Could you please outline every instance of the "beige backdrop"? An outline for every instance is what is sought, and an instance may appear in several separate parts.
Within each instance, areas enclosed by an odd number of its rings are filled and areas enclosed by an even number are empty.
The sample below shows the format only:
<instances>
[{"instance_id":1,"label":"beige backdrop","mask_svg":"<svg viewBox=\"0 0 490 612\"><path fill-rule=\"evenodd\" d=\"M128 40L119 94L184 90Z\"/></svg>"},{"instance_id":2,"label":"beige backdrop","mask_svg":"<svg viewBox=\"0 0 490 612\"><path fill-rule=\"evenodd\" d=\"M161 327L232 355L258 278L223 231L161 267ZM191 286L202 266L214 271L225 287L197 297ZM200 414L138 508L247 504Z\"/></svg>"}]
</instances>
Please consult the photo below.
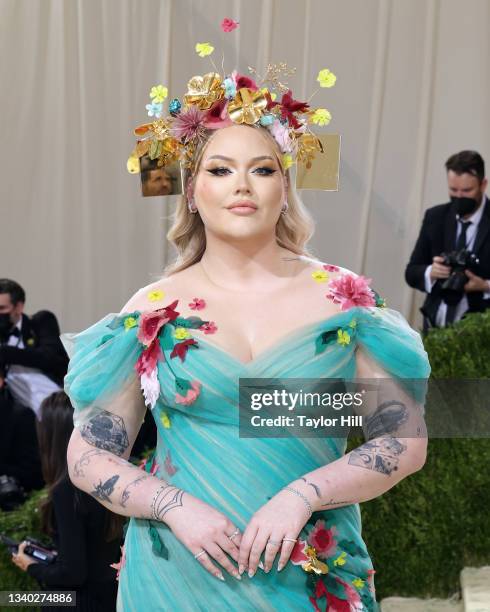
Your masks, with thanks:
<instances>
[{"instance_id":1,"label":"beige backdrop","mask_svg":"<svg viewBox=\"0 0 490 612\"><path fill-rule=\"evenodd\" d=\"M133 145L132 127L144 121L149 86L161 82L169 87L171 97L183 95L188 76L210 70L210 62L195 55L195 42L213 41L217 58L224 44L227 71L252 65L263 68L267 61L286 61L299 69L291 85L300 100L314 91L317 70L327 66L339 76L335 89L322 91L314 101L329 108L335 118L328 128L343 135L341 186L339 193L308 193L303 197L318 222L313 247L319 257L373 277L373 285L394 306L419 325L414 292L404 284L403 271L417 234L424 208L447 200L443 163L451 153L464 148L477 148L490 163L489 121L490 95L490 0L233 0L0 0L0 115L2 143L0 154L0 275L16 279L28 290L28 313L45 307L57 312L64 332L80 329L110 311L117 311L134 291L157 277L169 255L165 237L170 209L158 198L141 199L138 179L127 174L124 164ZM241 21L239 30L222 36L218 24L225 15Z\"/></svg>"}]
</instances>

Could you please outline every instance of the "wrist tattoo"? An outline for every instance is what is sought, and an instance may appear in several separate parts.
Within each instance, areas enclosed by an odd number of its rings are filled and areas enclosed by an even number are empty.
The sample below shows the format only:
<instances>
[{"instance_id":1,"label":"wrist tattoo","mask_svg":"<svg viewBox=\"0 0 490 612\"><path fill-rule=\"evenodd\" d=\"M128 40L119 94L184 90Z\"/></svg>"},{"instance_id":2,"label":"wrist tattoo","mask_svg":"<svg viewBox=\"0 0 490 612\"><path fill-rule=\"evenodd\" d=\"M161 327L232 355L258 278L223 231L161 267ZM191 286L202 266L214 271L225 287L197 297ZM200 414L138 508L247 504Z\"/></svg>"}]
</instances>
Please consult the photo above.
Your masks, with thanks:
<instances>
[{"instance_id":1,"label":"wrist tattoo","mask_svg":"<svg viewBox=\"0 0 490 612\"><path fill-rule=\"evenodd\" d=\"M329 506L350 505L356 502L353 501L355 500L341 500L343 501L338 500L336 501L332 498L326 503L322 504L323 507L328 506Z\"/></svg>"},{"instance_id":2,"label":"wrist tattoo","mask_svg":"<svg viewBox=\"0 0 490 612\"><path fill-rule=\"evenodd\" d=\"M393 472L398 470L399 457L407 450L407 446L396 438L390 437L387 437L369 441L350 452L348 463L351 465L382 473L389 476Z\"/></svg>"},{"instance_id":3,"label":"wrist tattoo","mask_svg":"<svg viewBox=\"0 0 490 612\"><path fill-rule=\"evenodd\" d=\"M319 487L315 484L306 480L304 477L301 477L301 481L302 480L309 485L314 489L316 494L318 498L321 498L321 492Z\"/></svg>"},{"instance_id":4,"label":"wrist tattoo","mask_svg":"<svg viewBox=\"0 0 490 612\"><path fill-rule=\"evenodd\" d=\"M116 455L123 455L129 445L128 435L122 417L113 414L105 410L101 410L101 412L90 419L83 427L80 432L83 439L90 444L100 449L106 450Z\"/></svg>"},{"instance_id":5,"label":"wrist tattoo","mask_svg":"<svg viewBox=\"0 0 490 612\"><path fill-rule=\"evenodd\" d=\"M114 475L103 483L100 481L98 485L94 485L95 489L91 493L91 495L100 501L104 501L110 503L112 503L110 496L113 493L115 485L119 478L119 475Z\"/></svg>"},{"instance_id":6,"label":"wrist tattoo","mask_svg":"<svg viewBox=\"0 0 490 612\"><path fill-rule=\"evenodd\" d=\"M183 503L182 499L184 491L166 483L158 489L153 498L151 504L151 517L156 520L163 521L163 518L168 511L176 507L181 507Z\"/></svg>"},{"instance_id":7,"label":"wrist tattoo","mask_svg":"<svg viewBox=\"0 0 490 612\"><path fill-rule=\"evenodd\" d=\"M382 403L373 414L366 418L365 424L367 439L371 439L396 433L402 425L408 421L408 410L404 404L396 400L390 400Z\"/></svg>"}]
</instances>

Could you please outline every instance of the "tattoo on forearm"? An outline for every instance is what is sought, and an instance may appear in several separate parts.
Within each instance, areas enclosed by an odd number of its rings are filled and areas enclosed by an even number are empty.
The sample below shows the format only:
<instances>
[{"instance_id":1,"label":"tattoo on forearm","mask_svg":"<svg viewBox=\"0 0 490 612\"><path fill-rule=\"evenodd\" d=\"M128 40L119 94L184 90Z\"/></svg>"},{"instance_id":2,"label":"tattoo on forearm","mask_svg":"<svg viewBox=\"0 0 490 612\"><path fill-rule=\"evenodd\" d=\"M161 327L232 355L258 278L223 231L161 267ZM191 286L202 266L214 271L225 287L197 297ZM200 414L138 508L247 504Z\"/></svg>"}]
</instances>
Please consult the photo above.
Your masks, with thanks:
<instances>
[{"instance_id":1,"label":"tattoo on forearm","mask_svg":"<svg viewBox=\"0 0 490 612\"><path fill-rule=\"evenodd\" d=\"M390 437L377 439L365 443L358 448L350 452L348 464L389 475L393 472L398 470L399 457L407 450L407 446L396 438Z\"/></svg>"},{"instance_id":2,"label":"tattoo on forearm","mask_svg":"<svg viewBox=\"0 0 490 612\"><path fill-rule=\"evenodd\" d=\"M176 507L181 507L183 503L182 499L184 491L166 483L157 491L152 501L151 512L152 517L156 520L162 521L165 514L170 510Z\"/></svg>"},{"instance_id":3,"label":"tattoo on forearm","mask_svg":"<svg viewBox=\"0 0 490 612\"><path fill-rule=\"evenodd\" d=\"M114 475L103 483L100 481L98 485L94 485L95 489L91 493L91 495L101 501L105 501L111 503L113 503L109 496L113 493L115 485L119 478L119 475Z\"/></svg>"},{"instance_id":4,"label":"tattoo on forearm","mask_svg":"<svg viewBox=\"0 0 490 612\"><path fill-rule=\"evenodd\" d=\"M342 500L337 500L337 501L332 498L326 503L322 504L322 506L328 506L345 505L349 505L355 503L354 500L346 500L340 501Z\"/></svg>"},{"instance_id":5,"label":"tattoo on forearm","mask_svg":"<svg viewBox=\"0 0 490 612\"><path fill-rule=\"evenodd\" d=\"M130 487L135 486L148 479L152 477L147 475L142 475L131 482L126 486L121 495L120 504L122 507L126 507L126 503L130 497L130 493L129 491Z\"/></svg>"},{"instance_id":6,"label":"tattoo on forearm","mask_svg":"<svg viewBox=\"0 0 490 612\"><path fill-rule=\"evenodd\" d=\"M365 424L366 428L367 438L371 439L396 433L402 425L406 423L408 419L408 410L404 404L396 400L389 400L381 404L372 415L366 418Z\"/></svg>"},{"instance_id":7,"label":"tattoo on forearm","mask_svg":"<svg viewBox=\"0 0 490 612\"><path fill-rule=\"evenodd\" d=\"M321 492L319 487L315 484L306 480L304 477L301 477L301 481L302 480L309 485L314 489L316 494L318 498L321 498Z\"/></svg>"},{"instance_id":8,"label":"tattoo on forearm","mask_svg":"<svg viewBox=\"0 0 490 612\"><path fill-rule=\"evenodd\" d=\"M126 460L114 457L112 454L106 451L98 449L94 449L85 452L81 455L79 460L74 464L73 475L80 478L85 477L85 473L83 468L88 466L91 462L92 458L98 456L102 456L106 457L107 461L116 465L122 466L126 466L129 464Z\"/></svg>"},{"instance_id":9,"label":"tattoo on forearm","mask_svg":"<svg viewBox=\"0 0 490 612\"><path fill-rule=\"evenodd\" d=\"M81 435L86 442L98 448L106 450L118 455L123 455L129 445L128 435L122 417L113 414L107 411L103 410L93 417L85 424L81 430Z\"/></svg>"}]
</instances>

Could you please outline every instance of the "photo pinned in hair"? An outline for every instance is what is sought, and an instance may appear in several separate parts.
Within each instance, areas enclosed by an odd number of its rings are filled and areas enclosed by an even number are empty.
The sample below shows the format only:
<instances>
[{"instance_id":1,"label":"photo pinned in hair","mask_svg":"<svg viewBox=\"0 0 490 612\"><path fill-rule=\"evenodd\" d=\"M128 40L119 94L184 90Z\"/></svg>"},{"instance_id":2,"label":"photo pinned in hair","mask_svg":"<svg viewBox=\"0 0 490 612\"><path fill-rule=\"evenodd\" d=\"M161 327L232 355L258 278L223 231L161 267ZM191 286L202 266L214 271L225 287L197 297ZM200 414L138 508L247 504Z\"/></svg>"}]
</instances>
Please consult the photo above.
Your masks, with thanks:
<instances>
[{"instance_id":1,"label":"photo pinned in hair","mask_svg":"<svg viewBox=\"0 0 490 612\"><path fill-rule=\"evenodd\" d=\"M140 165L141 187L143 197L175 195L182 194L182 185L180 164L178 161L168 165L159 167L157 159L151 160L148 154L146 154L140 158Z\"/></svg>"}]
</instances>

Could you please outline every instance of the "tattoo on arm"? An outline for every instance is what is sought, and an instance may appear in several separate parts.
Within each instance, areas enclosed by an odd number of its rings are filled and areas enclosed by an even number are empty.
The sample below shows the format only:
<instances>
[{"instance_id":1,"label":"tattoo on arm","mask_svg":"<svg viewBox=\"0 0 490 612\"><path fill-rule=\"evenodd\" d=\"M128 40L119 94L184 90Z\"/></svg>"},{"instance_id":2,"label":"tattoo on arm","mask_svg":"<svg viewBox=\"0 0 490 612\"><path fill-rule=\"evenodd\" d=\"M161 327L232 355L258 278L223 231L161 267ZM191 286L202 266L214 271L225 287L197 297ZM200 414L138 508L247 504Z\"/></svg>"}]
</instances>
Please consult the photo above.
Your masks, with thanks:
<instances>
[{"instance_id":1,"label":"tattoo on arm","mask_svg":"<svg viewBox=\"0 0 490 612\"><path fill-rule=\"evenodd\" d=\"M120 500L120 504L122 507L126 507L126 503L130 497L130 493L129 491L130 487L135 486L148 479L152 477L147 475L142 475L137 478L129 483L122 492Z\"/></svg>"},{"instance_id":2,"label":"tattoo on arm","mask_svg":"<svg viewBox=\"0 0 490 612\"><path fill-rule=\"evenodd\" d=\"M128 435L122 417L113 414L107 411L103 410L93 417L85 424L81 430L81 435L84 440L90 444L100 449L106 450L116 455L123 455L129 445Z\"/></svg>"},{"instance_id":3,"label":"tattoo on arm","mask_svg":"<svg viewBox=\"0 0 490 612\"><path fill-rule=\"evenodd\" d=\"M85 477L85 473L83 468L89 465L93 457L100 456L106 457L108 462L116 465L125 466L129 465L127 461L119 458L115 458L112 454L106 451L98 449L94 449L85 452L81 455L78 461L74 464L73 472L74 476L80 478Z\"/></svg>"},{"instance_id":4,"label":"tattoo on arm","mask_svg":"<svg viewBox=\"0 0 490 612\"><path fill-rule=\"evenodd\" d=\"M165 514L170 510L176 507L181 507L183 503L182 499L184 491L166 483L159 488L152 501L151 510L152 517L156 520L162 521Z\"/></svg>"},{"instance_id":5,"label":"tattoo on arm","mask_svg":"<svg viewBox=\"0 0 490 612\"><path fill-rule=\"evenodd\" d=\"M404 404L396 400L389 400L381 404L372 415L366 418L365 424L366 428L366 432L368 440L396 433L402 425L406 423L408 419L408 410Z\"/></svg>"},{"instance_id":6,"label":"tattoo on arm","mask_svg":"<svg viewBox=\"0 0 490 612\"><path fill-rule=\"evenodd\" d=\"M100 480L98 485L94 485L95 489L91 493L92 496L101 501L112 503L110 496L113 493L115 485L119 478L119 475L114 475L103 483Z\"/></svg>"},{"instance_id":7,"label":"tattoo on arm","mask_svg":"<svg viewBox=\"0 0 490 612\"><path fill-rule=\"evenodd\" d=\"M376 440L372 440L365 443L350 453L348 463L351 465L382 473L389 476L393 472L398 470L399 457L407 450L407 446L394 437L385 437Z\"/></svg>"},{"instance_id":8,"label":"tattoo on arm","mask_svg":"<svg viewBox=\"0 0 490 612\"><path fill-rule=\"evenodd\" d=\"M349 505L355 503L353 500L342 500L344 501L337 500L337 501L332 498L326 503L322 504L322 506L328 506L345 505Z\"/></svg>"},{"instance_id":9,"label":"tattoo on arm","mask_svg":"<svg viewBox=\"0 0 490 612\"><path fill-rule=\"evenodd\" d=\"M321 492L319 487L315 484L306 480L304 477L301 477L301 481L302 480L309 485L314 489L316 494L318 498L321 498Z\"/></svg>"}]
</instances>

